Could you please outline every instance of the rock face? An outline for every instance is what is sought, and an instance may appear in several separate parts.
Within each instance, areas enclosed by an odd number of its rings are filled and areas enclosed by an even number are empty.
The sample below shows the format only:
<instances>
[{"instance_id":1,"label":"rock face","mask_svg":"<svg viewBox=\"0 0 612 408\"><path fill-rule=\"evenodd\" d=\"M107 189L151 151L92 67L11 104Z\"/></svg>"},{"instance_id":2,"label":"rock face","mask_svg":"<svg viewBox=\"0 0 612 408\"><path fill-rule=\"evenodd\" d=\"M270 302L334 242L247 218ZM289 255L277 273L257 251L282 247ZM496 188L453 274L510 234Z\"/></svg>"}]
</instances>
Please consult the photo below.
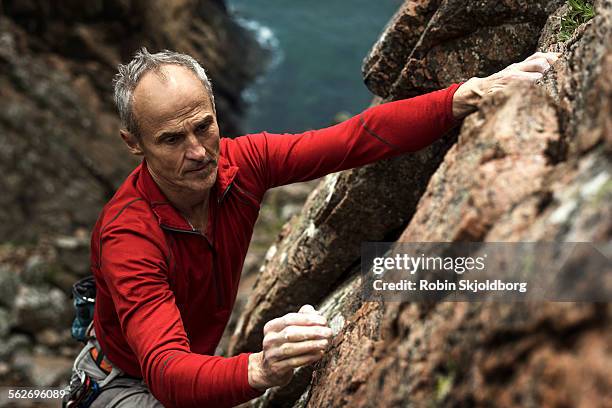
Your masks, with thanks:
<instances>
[{"instance_id":1,"label":"rock face","mask_svg":"<svg viewBox=\"0 0 612 408\"><path fill-rule=\"evenodd\" d=\"M72 302L68 297L71 285L88 271L81 271L77 274L65 268L62 253L65 249L65 242L44 242L35 247L16 246L0 243L0 383L6 385L14 385L46 387L65 385L69 378L73 360L82 345L71 338L70 328L74 313Z\"/></svg>"},{"instance_id":2,"label":"rock face","mask_svg":"<svg viewBox=\"0 0 612 408\"><path fill-rule=\"evenodd\" d=\"M377 95L390 99L402 99L438 89L451 82L504 68L508 63L528 56L536 47L539 34L549 14L562 4L563 0L509 1L487 0L482 1L440 0L417 0L405 2L390 22L364 63L363 72L366 85Z\"/></svg>"},{"instance_id":3,"label":"rock face","mask_svg":"<svg viewBox=\"0 0 612 408\"><path fill-rule=\"evenodd\" d=\"M260 348L263 324L269 319L294 310L302 303L317 303L337 333L325 358L312 369L302 370L288 387L270 390L255 402L254 406L426 406L554 406L601 407L611 405L609 371L612 366L612 309L609 304L541 303L389 303L363 302L359 295L359 242L371 240L426 241L525 241L610 242L612 235L612 0L595 1L596 17L576 30L572 38L563 44L557 41L560 2L405 1L364 64L365 82L383 98L392 99L421 93L473 75L482 75L516 61L535 50L563 52L563 56L537 85L512 89L484 100L479 111L465 119L457 138L446 138L450 149L437 150L439 160L418 178L394 177L384 172L405 160L418 160L433 151L330 176L312 193L301 217L287 225L262 269L253 294L239 322L230 347L233 353ZM368 191L387 193L371 204L362 195ZM415 195L403 195L407 189Z\"/></svg>"},{"instance_id":4,"label":"rock face","mask_svg":"<svg viewBox=\"0 0 612 408\"><path fill-rule=\"evenodd\" d=\"M90 228L102 206L137 162L127 152L117 135L118 121L112 101L112 79L118 63L128 61L138 47L146 46L152 51L171 49L191 54L201 62L212 78L222 135L235 136L240 130L239 118L242 112L241 92L255 76L261 55L257 43L231 19L221 0L130 1L109 0L83 6L77 2L66 0L52 3L33 1L3 1L0 7L0 97L0 169L2 173L0 203L0 240L31 240L41 234L54 233L72 234L79 227Z\"/></svg>"},{"instance_id":5,"label":"rock face","mask_svg":"<svg viewBox=\"0 0 612 408\"><path fill-rule=\"evenodd\" d=\"M412 215L429 179L456 138L456 131L419 153L328 176L327 180L311 196L305 206L302 216L283 232L278 242L269 253L271 257L263 266L254 292L236 328L236 335L230 344L230 351L255 350L260 347L263 325L281 310L292 310L307 302L319 302L358 259L361 241L394 240ZM376 62L381 64L377 73L382 82L366 80L372 90L388 101L447 86L475 75L486 75L529 54L534 49L539 33L546 20L545 10L555 10L549 1L527 2L510 6L494 20L510 26L518 21L536 21L539 28L533 32L516 29L510 46L497 49L497 63L485 63L485 57L478 57L478 62L465 72L465 64L442 64L448 69L455 65L455 74L438 78L434 84L421 81L421 85L409 92L397 93L392 88L408 89L410 78L406 76L391 80L387 77L398 64L397 60L412 54L413 47L423 41L440 44L453 48L449 55L460 52L474 54L473 46L447 39L453 36L465 36L475 31L473 21L461 19L463 26L456 22L452 31L445 35L438 35L434 27L438 21L448 21L459 12L472 13L476 6L468 2L450 1L438 6L437 2L414 2L406 1L392 20L365 62L365 70L374 74ZM483 50L491 48L489 32L471 35ZM424 65L439 66L439 61L429 61L430 54L423 54ZM413 38L425 23L431 30L425 30L419 38ZM303 285L305 279L310 285Z\"/></svg>"}]
</instances>

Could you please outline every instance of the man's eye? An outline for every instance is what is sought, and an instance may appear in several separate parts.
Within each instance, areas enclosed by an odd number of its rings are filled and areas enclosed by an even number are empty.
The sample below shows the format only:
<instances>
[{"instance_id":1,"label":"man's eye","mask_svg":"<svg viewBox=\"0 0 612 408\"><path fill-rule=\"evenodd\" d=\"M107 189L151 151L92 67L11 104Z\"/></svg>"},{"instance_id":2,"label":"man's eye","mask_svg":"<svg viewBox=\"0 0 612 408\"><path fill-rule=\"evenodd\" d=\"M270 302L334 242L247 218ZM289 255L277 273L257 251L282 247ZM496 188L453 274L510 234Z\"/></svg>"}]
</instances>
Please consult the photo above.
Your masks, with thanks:
<instances>
[{"instance_id":1,"label":"man's eye","mask_svg":"<svg viewBox=\"0 0 612 408\"><path fill-rule=\"evenodd\" d=\"M178 137L174 136L171 136L164 139L164 143L167 144L172 145L177 143L178 141Z\"/></svg>"},{"instance_id":2,"label":"man's eye","mask_svg":"<svg viewBox=\"0 0 612 408\"><path fill-rule=\"evenodd\" d=\"M208 125L199 125L196 129L196 133L200 134L205 133L208 129Z\"/></svg>"}]
</instances>

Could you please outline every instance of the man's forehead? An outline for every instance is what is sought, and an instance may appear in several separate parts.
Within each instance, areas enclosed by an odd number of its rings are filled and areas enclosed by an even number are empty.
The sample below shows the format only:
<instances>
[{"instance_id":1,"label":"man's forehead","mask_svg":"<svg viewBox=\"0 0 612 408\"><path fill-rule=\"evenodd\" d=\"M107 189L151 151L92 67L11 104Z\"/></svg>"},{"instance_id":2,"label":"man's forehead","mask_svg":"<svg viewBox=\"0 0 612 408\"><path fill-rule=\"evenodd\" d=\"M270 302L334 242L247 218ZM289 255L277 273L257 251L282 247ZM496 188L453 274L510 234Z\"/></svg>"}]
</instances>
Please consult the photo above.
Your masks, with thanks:
<instances>
[{"instance_id":1,"label":"man's forehead","mask_svg":"<svg viewBox=\"0 0 612 408\"><path fill-rule=\"evenodd\" d=\"M181 114L199 107L212 112L212 108L208 94L202 83L195 73L185 67L174 65L165 65L145 73L134 90L132 106L138 122L155 123L160 123L172 119Z\"/></svg>"}]
</instances>

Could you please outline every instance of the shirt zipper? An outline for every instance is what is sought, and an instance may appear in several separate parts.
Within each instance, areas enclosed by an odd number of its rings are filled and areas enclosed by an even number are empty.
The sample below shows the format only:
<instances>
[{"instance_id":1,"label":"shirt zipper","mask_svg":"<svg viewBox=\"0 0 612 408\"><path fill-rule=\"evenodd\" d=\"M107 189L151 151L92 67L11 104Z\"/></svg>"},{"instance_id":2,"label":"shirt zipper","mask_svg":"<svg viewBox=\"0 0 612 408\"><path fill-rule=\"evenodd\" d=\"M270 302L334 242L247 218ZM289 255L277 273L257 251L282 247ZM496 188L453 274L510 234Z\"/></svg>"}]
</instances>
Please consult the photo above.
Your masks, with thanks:
<instances>
[{"instance_id":1,"label":"shirt zipper","mask_svg":"<svg viewBox=\"0 0 612 408\"><path fill-rule=\"evenodd\" d=\"M213 265L213 278L217 293L217 306L220 310L223 305L222 297L223 291L222 283L216 273L214 273L215 271L219 271L219 269L216 264L217 264L217 256L215 248L211 244L212 257ZM219 205L225 198L234 184L233 180L226 188L223 192L217 203ZM216 232L217 216L213 219L212 232L213 236Z\"/></svg>"},{"instance_id":2,"label":"shirt zipper","mask_svg":"<svg viewBox=\"0 0 612 408\"><path fill-rule=\"evenodd\" d=\"M198 235L202 235L201 233L193 228L193 226L191 226L192 230L181 229L177 228L170 227L164 224L160 224L161 228L162 228L169 231L185 233L193 234Z\"/></svg>"},{"instance_id":3,"label":"shirt zipper","mask_svg":"<svg viewBox=\"0 0 612 408\"><path fill-rule=\"evenodd\" d=\"M221 308L223 304L222 299L222 288L217 273L219 269L216 264L216 251L209 238L203 233L197 230L187 218L183 217L187 222L191 229L191 230L180 229L167 226L168 225L161 224L162 228L170 231L188 233L198 235L204 238L207 242L211 250L212 258L212 277L216 292L216 304L218 308ZM218 200L218 205L222 202L230 190L233 185L232 181L228 186ZM214 236L216 229L216 216L213 222L212 232Z\"/></svg>"},{"instance_id":4,"label":"shirt zipper","mask_svg":"<svg viewBox=\"0 0 612 408\"><path fill-rule=\"evenodd\" d=\"M224 199L234 184L234 182L232 181L225 190L222 194L222 195L218 200L219 205Z\"/></svg>"}]
</instances>

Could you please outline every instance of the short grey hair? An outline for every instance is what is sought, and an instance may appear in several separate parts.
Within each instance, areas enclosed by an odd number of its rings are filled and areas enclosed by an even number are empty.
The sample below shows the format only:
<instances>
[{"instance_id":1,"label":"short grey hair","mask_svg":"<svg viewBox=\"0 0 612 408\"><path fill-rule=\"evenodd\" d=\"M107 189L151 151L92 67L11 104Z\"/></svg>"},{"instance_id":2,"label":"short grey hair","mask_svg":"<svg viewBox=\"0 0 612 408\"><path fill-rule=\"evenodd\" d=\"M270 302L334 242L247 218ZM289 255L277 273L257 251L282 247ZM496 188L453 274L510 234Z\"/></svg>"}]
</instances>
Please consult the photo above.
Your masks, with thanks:
<instances>
[{"instance_id":1,"label":"short grey hair","mask_svg":"<svg viewBox=\"0 0 612 408\"><path fill-rule=\"evenodd\" d=\"M185 67L194 72L201 81L210 98L213 110L215 112L215 105L213 92L211 83L203 67L191 56L168 50L164 50L160 52L152 54L144 47L137 51L132 60L127 64L118 66L118 72L113 80L114 92L114 100L117 107L121 123L121 126L139 138L138 124L134 115L132 103L134 90L144 74L152 70L158 71L164 65L177 65Z\"/></svg>"}]
</instances>

